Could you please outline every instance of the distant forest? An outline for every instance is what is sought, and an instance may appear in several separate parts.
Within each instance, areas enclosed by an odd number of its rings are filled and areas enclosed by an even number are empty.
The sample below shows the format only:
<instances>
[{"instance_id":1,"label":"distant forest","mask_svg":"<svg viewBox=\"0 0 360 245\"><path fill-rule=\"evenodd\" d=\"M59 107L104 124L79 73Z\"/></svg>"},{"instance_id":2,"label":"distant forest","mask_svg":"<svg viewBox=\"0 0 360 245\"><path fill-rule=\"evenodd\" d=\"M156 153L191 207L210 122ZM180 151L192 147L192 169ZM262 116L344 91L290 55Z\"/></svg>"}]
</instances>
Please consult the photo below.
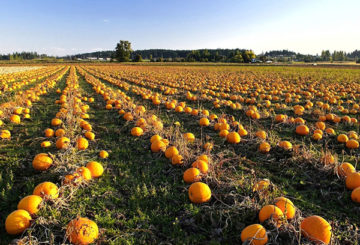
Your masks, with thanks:
<instances>
[{"instance_id":1,"label":"distant forest","mask_svg":"<svg viewBox=\"0 0 360 245\"><path fill-rule=\"evenodd\" d=\"M161 62L163 61L170 62L232 62L236 63L261 62L271 61L282 62L302 61L307 62L330 61L356 61L360 64L360 50L356 50L352 52L347 53L343 51L337 51L331 52L328 50L324 50L318 55L306 55L287 50L282 50L270 51L256 55L251 50L237 49L210 49L188 50L149 49L145 50L136 50L131 53L131 60L135 61L148 60L154 62ZM114 59L114 55L115 51L96 51L98 52L85 53L62 57L55 57L44 54L39 54L36 52L17 52L10 54L0 54L0 60L18 61L19 60L32 60L37 59L42 60L58 58L62 58L66 60L71 60L82 59L86 60L90 58L95 59Z\"/></svg>"},{"instance_id":2,"label":"distant forest","mask_svg":"<svg viewBox=\"0 0 360 245\"><path fill-rule=\"evenodd\" d=\"M347 53L343 51L335 51L331 53L329 50L324 50L318 55L307 55L287 50L282 50L270 51L256 55L251 50L237 49L210 49L188 50L149 49L148 49L146 50L136 50L131 53L131 59L133 60L140 56L143 59L155 62L159 61L194 62L236 62L240 63L245 62L250 62L254 60L264 62L269 60L272 61L282 62L301 61L307 62L330 61L356 61L360 62L360 50L356 50L352 52ZM99 52L86 53L63 57L69 59L86 59L90 57L106 59L114 58L114 51L97 51Z\"/></svg>"}]
</instances>

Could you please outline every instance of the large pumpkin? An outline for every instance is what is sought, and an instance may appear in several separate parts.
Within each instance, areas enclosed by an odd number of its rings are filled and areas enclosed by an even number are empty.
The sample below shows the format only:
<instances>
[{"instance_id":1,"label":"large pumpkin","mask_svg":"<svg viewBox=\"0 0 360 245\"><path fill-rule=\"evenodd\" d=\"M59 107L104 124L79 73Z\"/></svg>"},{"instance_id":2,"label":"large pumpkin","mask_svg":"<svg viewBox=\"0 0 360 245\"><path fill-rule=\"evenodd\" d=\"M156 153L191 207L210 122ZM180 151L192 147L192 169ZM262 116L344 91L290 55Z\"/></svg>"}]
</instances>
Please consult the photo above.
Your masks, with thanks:
<instances>
[{"instance_id":1,"label":"large pumpkin","mask_svg":"<svg viewBox=\"0 0 360 245\"><path fill-rule=\"evenodd\" d=\"M70 221L70 222L67 226L66 235L71 243L78 245L87 245L93 243L98 237L98 227L95 222L89 219L80 217Z\"/></svg>"},{"instance_id":2,"label":"large pumpkin","mask_svg":"<svg viewBox=\"0 0 360 245\"><path fill-rule=\"evenodd\" d=\"M29 213L25 210L21 209L20 210L16 210L9 214L6 219L5 224L5 228L8 234L15 235L20 234L26 229L31 226L30 225L31 217Z\"/></svg>"},{"instance_id":3,"label":"large pumpkin","mask_svg":"<svg viewBox=\"0 0 360 245\"><path fill-rule=\"evenodd\" d=\"M301 223L301 230L302 234L310 240L314 241L318 244L329 244L331 237L331 227L329 223L326 220L319 216L312 216L305 218Z\"/></svg>"}]
</instances>

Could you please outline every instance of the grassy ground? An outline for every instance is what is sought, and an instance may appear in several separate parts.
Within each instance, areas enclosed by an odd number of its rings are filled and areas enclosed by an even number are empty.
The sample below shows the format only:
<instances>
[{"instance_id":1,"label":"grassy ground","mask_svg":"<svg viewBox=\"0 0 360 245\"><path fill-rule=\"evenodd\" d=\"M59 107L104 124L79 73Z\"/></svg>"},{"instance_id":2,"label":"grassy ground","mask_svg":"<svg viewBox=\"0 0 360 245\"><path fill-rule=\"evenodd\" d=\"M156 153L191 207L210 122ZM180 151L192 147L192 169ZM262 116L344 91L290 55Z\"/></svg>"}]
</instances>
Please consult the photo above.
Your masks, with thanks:
<instances>
[{"instance_id":1,"label":"grassy ground","mask_svg":"<svg viewBox=\"0 0 360 245\"><path fill-rule=\"evenodd\" d=\"M64 231L68 222L78 215L94 220L100 228L100 237L97 244L241 244L240 233L246 225L257 223L259 210L263 205L271 202L273 198L282 195L288 196L299 209L297 216L315 214L322 216L330 221L334 229L334 244L358 244L359 237L358 224L359 208L350 200L350 192L346 190L342 181L325 169L319 168L313 158L307 158L307 151L317 155L318 144L296 138L296 142L308 145L303 151L287 153L275 148L267 156L257 152L255 139L245 139L237 146L226 144L213 129L206 128L199 130L197 119L191 116L167 111L164 107L158 108L128 91L126 92L139 104L143 104L161 118L167 128L177 121L181 121L180 132L192 132L200 139L211 138L216 144L212 157L214 165L208 178L204 179L212 189L213 195L211 202L196 206L189 201L187 191L188 186L181 180L185 168L172 166L163 155L151 153L149 141L151 133L139 138L131 137L130 133L133 123L128 123L119 116L116 110L105 110L105 102L81 76L80 85L84 96L95 98L95 102L90 104L90 121L97 139L86 152L79 154L77 161L81 164L94 160L101 162L106 170L102 177L76 189L67 189L65 194L72 197L60 206L48 204L40 212L34 225L24 236L32 236L48 244L61 244L64 240ZM4 228L5 217L15 208L21 198L31 193L35 185L43 181L60 182L60 173L54 170L41 173L35 172L31 165L33 157L44 150L40 148L44 129L50 126L50 121L60 108L53 101L59 97L55 92L56 88L34 105L31 120L10 128L14 135L11 141L0 141L0 244L7 244L15 238L6 234ZM272 244L298 244L298 219L292 223L279 229L269 224L266 224ZM273 184L270 193L265 197L253 192L252 187L255 181L263 178L269 178ZM274 138L292 132L292 128L282 129L274 127L269 119L261 123L274 130L269 134ZM110 152L109 158L105 160L98 158L98 152L104 149ZM252 124L240 113L234 113L248 127ZM230 112L226 109L213 109L209 111L219 114ZM59 82L58 87L65 88L65 78ZM211 109L210 104L204 103L200 105ZM55 149L51 147L50 152L56 153ZM299 244L307 244L303 239ZM188 164L195 160L190 158ZM112 86L103 80L107 86ZM195 145L189 147L196 149Z\"/></svg>"}]
</instances>

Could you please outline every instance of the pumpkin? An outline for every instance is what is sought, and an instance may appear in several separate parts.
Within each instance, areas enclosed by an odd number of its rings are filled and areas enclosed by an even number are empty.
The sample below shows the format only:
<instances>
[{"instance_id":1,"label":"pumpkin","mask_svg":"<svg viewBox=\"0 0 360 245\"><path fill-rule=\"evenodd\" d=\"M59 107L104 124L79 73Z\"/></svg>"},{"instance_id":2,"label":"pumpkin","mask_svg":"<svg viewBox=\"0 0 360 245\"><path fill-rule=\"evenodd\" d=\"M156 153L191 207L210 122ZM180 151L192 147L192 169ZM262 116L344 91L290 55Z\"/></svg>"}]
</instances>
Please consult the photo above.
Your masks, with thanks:
<instances>
[{"instance_id":1,"label":"pumpkin","mask_svg":"<svg viewBox=\"0 0 360 245\"><path fill-rule=\"evenodd\" d=\"M46 128L48 129L45 129L44 134L45 132L45 137L53 137L54 135L54 130L50 128Z\"/></svg>"},{"instance_id":2,"label":"pumpkin","mask_svg":"<svg viewBox=\"0 0 360 245\"><path fill-rule=\"evenodd\" d=\"M99 152L99 154L100 158L104 159L108 158L109 155L107 151L103 150Z\"/></svg>"},{"instance_id":3,"label":"pumpkin","mask_svg":"<svg viewBox=\"0 0 360 245\"><path fill-rule=\"evenodd\" d=\"M54 126L58 126L62 124L62 120L58 119L59 118L55 118L51 120L51 125Z\"/></svg>"},{"instance_id":4,"label":"pumpkin","mask_svg":"<svg viewBox=\"0 0 360 245\"><path fill-rule=\"evenodd\" d=\"M259 219L262 224L265 220L272 219L274 220L278 227L280 226L284 217L284 215L281 209L274 205L266 205L260 210L259 215Z\"/></svg>"},{"instance_id":5,"label":"pumpkin","mask_svg":"<svg viewBox=\"0 0 360 245\"><path fill-rule=\"evenodd\" d=\"M351 139L346 142L346 147L350 149L355 149L359 148L359 143L358 141L354 139Z\"/></svg>"},{"instance_id":6,"label":"pumpkin","mask_svg":"<svg viewBox=\"0 0 360 245\"><path fill-rule=\"evenodd\" d=\"M57 129L55 132L55 136L57 137L61 137L64 136L66 132L65 131L64 129L60 128L61 129Z\"/></svg>"},{"instance_id":7,"label":"pumpkin","mask_svg":"<svg viewBox=\"0 0 360 245\"><path fill-rule=\"evenodd\" d=\"M23 111L23 108L22 107L18 107L14 109L13 113L17 115L21 115Z\"/></svg>"},{"instance_id":8,"label":"pumpkin","mask_svg":"<svg viewBox=\"0 0 360 245\"><path fill-rule=\"evenodd\" d=\"M70 139L66 137L60 137L56 142L56 147L59 149L67 149L69 147L70 143Z\"/></svg>"},{"instance_id":9,"label":"pumpkin","mask_svg":"<svg viewBox=\"0 0 360 245\"><path fill-rule=\"evenodd\" d=\"M315 125L316 127L316 128L321 130L325 130L326 126L324 122L320 121L318 123L317 121Z\"/></svg>"},{"instance_id":10,"label":"pumpkin","mask_svg":"<svg viewBox=\"0 0 360 245\"><path fill-rule=\"evenodd\" d=\"M201 160L207 163L209 163L209 159L207 155L206 154L202 154L204 155L200 155L198 158L197 156L197 160Z\"/></svg>"},{"instance_id":11,"label":"pumpkin","mask_svg":"<svg viewBox=\"0 0 360 245\"><path fill-rule=\"evenodd\" d=\"M202 174L207 174L208 170L208 163L202 160L196 160L196 161L192 163L192 167L198 168Z\"/></svg>"},{"instance_id":12,"label":"pumpkin","mask_svg":"<svg viewBox=\"0 0 360 245\"><path fill-rule=\"evenodd\" d=\"M264 245L267 243L268 239L265 228L262 225L258 224L253 224L244 228L241 233L241 239L243 243L243 244L256 245Z\"/></svg>"},{"instance_id":13,"label":"pumpkin","mask_svg":"<svg viewBox=\"0 0 360 245\"><path fill-rule=\"evenodd\" d=\"M345 177L354 172L356 172L355 168L351 163L345 162L341 164L337 167L337 171L340 176Z\"/></svg>"},{"instance_id":14,"label":"pumpkin","mask_svg":"<svg viewBox=\"0 0 360 245\"><path fill-rule=\"evenodd\" d=\"M150 143L152 143L157 140L162 140L162 137L158 135L153 135L150 139Z\"/></svg>"},{"instance_id":15,"label":"pumpkin","mask_svg":"<svg viewBox=\"0 0 360 245\"><path fill-rule=\"evenodd\" d=\"M270 184L270 181L268 179L264 179L262 180L261 180L256 183L255 184L253 188L253 191L263 191L269 188Z\"/></svg>"},{"instance_id":16,"label":"pumpkin","mask_svg":"<svg viewBox=\"0 0 360 245\"><path fill-rule=\"evenodd\" d=\"M240 135L236 132L231 132L225 137L227 138L227 142L228 142L232 144L236 144L240 142L241 140L241 139Z\"/></svg>"},{"instance_id":17,"label":"pumpkin","mask_svg":"<svg viewBox=\"0 0 360 245\"><path fill-rule=\"evenodd\" d=\"M183 136L186 141L191 143L194 142L195 138L194 134L190 133L186 133L184 134L183 135Z\"/></svg>"},{"instance_id":18,"label":"pumpkin","mask_svg":"<svg viewBox=\"0 0 360 245\"><path fill-rule=\"evenodd\" d=\"M184 182L189 183L191 183L196 182L201 180L200 170L196 168L189 168L184 172L183 177Z\"/></svg>"},{"instance_id":19,"label":"pumpkin","mask_svg":"<svg viewBox=\"0 0 360 245\"><path fill-rule=\"evenodd\" d=\"M221 130L220 129L219 135L220 137L225 138L226 138L229 133L229 131L225 129Z\"/></svg>"},{"instance_id":20,"label":"pumpkin","mask_svg":"<svg viewBox=\"0 0 360 245\"><path fill-rule=\"evenodd\" d=\"M80 137L77 139L76 146L78 150L85 150L87 149L89 144L87 139L82 137Z\"/></svg>"},{"instance_id":21,"label":"pumpkin","mask_svg":"<svg viewBox=\"0 0 360 245\"><path fill-rule=\"evenodd\" d=\"M358 172L352 172L354 173L350 173L347 177L345 182L346 186L348 189L352 190L360 186L360 173Z\"/></svg>"},{"instance_id":22,"label":"pumpkin","mask_svg":"<svg viewBox=\"0 0 360 245\"><path fill-rule=\"evenodd\" d=\"M170 146L172 147L168 147L165 152L165 157L169 159L171 159L174 155L178 155L179 153L179 152L175 146Z\"/></svg>"},{"instance_id":23,"label":"pumpkin","mask_svg":"<svg viewBox=\"0 0 360 245\"><path fill-rule=\"evenodd\" d=\"M248 135L248 133L246 129L242 128L241 127L238 131L238 132L241 137L243 137L247 135Z\"/></svg>"},{"instance_id":24,"label":"pumpkin","mask_svg":"<svg viewBox=\"0 0 360 245\"><path fill-rule=\"evenodd\" d=\"M311 216L306 218L302 221L300 226L302 234L310 240L314 241L318 244L329 244L331 237L331 227L329 223L326 220L319 216Z\"/></svg>"},{"instance_id":25,"label":"pumpkin","mask_svg":"<svg viewBox=\"0 0 360 245\"><path fill-rule=\"evenodd\" d=\"M338 134L337 141L341 143L345 143L349 140L347 135L343 134L340 134L339 136Z\"/></svg>"},{"instance_id":26,"label":"pumpkin","mask_svg":"<svg viewBox=\"0 0 360 245\"><path fill-rule=\"evenodd\" d=\"M39 196L43 198L48 198L46 197L53 198L58 198L59 195L58 188L54 183L50 182L44 182L42 183L41 183L34 188L33 195L35 195Z\"/></svg>"},{"instance_id":27,"label":"pumpkin","mask_svg":"<svg viewBox=\"0 0 360 245\"><path fill-rule=\"evenodd\" d=\"M155 152L165 151L166 149L166 144L161 140L156 140L158 141L154 141L151 145L151 151L157 153Z\"/></svg>"},{"instance_id":28,"label":"pumpkin","mask_svg":"<svg viewBox=\"0 0 360 245\"><path fill-rule=\"evenodd\" d=\"M26 210L30 214L35 214L39 211L39 207L42 202L42 198L40 196L34 195L29 195L20 200L20 201L18 204L17 208L20 209Z\"/></svg>"},{"instance_id":29,"label":"pumpkin","mask_svg":"<svg viewBox=\"0 0 360 245\"><path fill-rule=\"evenodd\" d=\"M267 135L265 131L264 130L260 130L258 131L257 131L255 135L259 138L265 140L267 137Z\"/></svg>"},{"instance_id":30,"label":"pumpkin","mask_svg":"<svg viewBox=\"0 0 360 245\"><path fill-rule=\"evenodd\" d=\"M202 118L201 118L199 122L199 125L202 126L209 126L210 122L209 122L208 118L204 118L206 117Z\"/></svg>"},{"instance_id":31,"label":"pumpkin","mask_svg":"<svg viewBox=\"0 0 360 245\"><path fill-rule=\"evenodd\" d=\"M259 146L259 151L262 153L268 153L271 149L271 148L270 144L266 142L262 142Z\"/></svg>"},{"instance_id":32,"label":"pumpkin","mask_svg":"<svg viewBox=\"0 0 360 245\"><path fill-rule=\"evenodd\" d=\"M305 136L309 134L309 128L305 125L300 125L296 127L296 132L298 135Z\"/></svg>"},{"instance_id":33,"label":"pumpkin","mask_svg":"<svg viewBox=\"0 0 360 245\"><path fill-rule=\"evenodd\" d=\"M124 114L123 118L127 121L132 121L134 119L133 115L129 112L128 112Z\"/></svg>"},{"instance_id":34,"label":"pumpkin","mask_svg":"<svg viewBox=\"0 0 360 245\"><path fill-rule=\"evenodd\" d=\"M82 181L82 177L81 175L77 173L75 173L71 174L65 175L63 182L64 185L70 184L74 184L78 183Z\"/></svg>"},{"instance_id":35,"label":"pumpkin","mask_svg":"<svg viewBox=\"0 0 360 245\"><path fill-rule=\"evenodd\" d=\"M287 141L280 141L279 143L279 147L280 147L286 150L290 150L292 149L292 145L291 142Z\"/></svg>"},{"instance_id":36,"label":"pumpkin","mask_svg":"<svg viewBox=\"0 0 360 245\"><path fill-rule=\"evenodd\" d=\"M80 217L77 218L69 222L68 226L67 224L66 235L67 237L70 242L77 245L87 245L93 243L98 237L99 232L97 224L93 221L89 219Z\"/></svg>"},{"instance_id":37,"label":"pumpkin","mask_svg":"<svg viewBox=\"0 0 360 245\"><path fill-rule=\"evenodd\" d=\"M360 203L360 187L355 188L352 192L351 195L352 202L353 201L357 203Z\"/></svg>"},{"instance_id":38,"label":"pumpkin","mask_svg":"<svg viewBox=\"0 0 360 245\"><path fill-rule=\"evenodd\" d=\"M192 184L191 185L188 192L190 201L194 203L201 203L208 202L211 198L211 191L208 185L204 183L200 182L196 182Z\"/></svg>"},{"instance_id":39,"label":"pumpkin","mask_svg":"<svg viewBox=\"0 0 360 245\"><path fill-rule=\"evenodd\" d=\"M16 124L20 124L21 122L20 116L16 115L11 115L10 120L11 122Z\"/></svg>"},{"instance_id":40,"label":"pumpkin","mask_svg":"<svg viewBox=\"0 0 360 245\"><path fill-rule=\"evenodd\" d=\"M32 164L35 170L43 171L48 169L53 163L53 161L49 155L45 153L41 153L36 155L32 162Z\"/></svg>"},{"instance_id":41,"label":"pumpkin","mask_svg":"<svg viewBox=\"0 0 360 245\"><path fill-rule=\"evenodd\" d=\"M30 215L26 210L20 209L21 210L16 210L9 214L6 219L5 224L5 228L7 233L13 235L15 235L23 233L26 228L30 227L30 222L32 219Z\"/></svg>"},{"instance_id":42,"label":"pumpkin","mask_svg":"<svg viewBox=\"0 0 360 245\"><path fill-rule=\"evenodd\" d=\"M92 176L92 174L90 170L91 169L89 169L86 167L79 167L78 169L77 167L76 173L78 173L83 179L89 181L87 180L91 180Z\"/></svg>"},{"instance_id":43,"label":"pumpkin","mask_svg":"<svg viewBox=\"0 0 360 245\"><path fill-rule=\"evenodd\" d=\"M5 139L10 139L11 138L11 134L9 130L1 130L0 133L0 138Z\"/></svg>"},{"instance_id":44,"label":"pumpkin","mask_svg":"<svg viewBox=\"0 0 360 245\"><path fill-rule=\"evenodd\" d=\"M172 164L175 165L181 165L183 162L183 156L182 156L178 154L177 155L173 155L173 157L171 159Z\"/></svg>"},{"instance_id":45,"label":"pumpkin","mask_svg":"<svg viewBox=\"0 0 360 245\"><path fill-rule=\"evenodd\" d=\"M318 133L314 133L312 136L312 139L317 141L322 139L322 134Z\"/></svg>"},{"instance_id":46,"label":"pumpkin","mask_svg":"<svg viewBox=\"0 0 360 245\"><path fill-rule=\"evenodd\" d=\"M142 135L143 135L143 129L140 127L133 127L131 130L131 135L134 136L138 137Z\"/></svg>"},{"instance_id":47,"label":"pumpkin","mask_svg":"<svg viewBox=\"0 0 360 245\"><path fill-rule=\"evenodd\" d=\"M89 131L88 131L84 134L87 139L93 141L95 138L95 134L93 132Z\"/></svg>"},{"instance_id":48,"label":"pumpkin","mask_svg":"<svg viewBox=\"0 0 360 245\"><path fill-rule=\"evenodd\" d=\"M288 220L294 218L296 210L295 206L294 205L291 200L288 199L284 197L279 197L274 200L275 205L281 210Z\"/></svg>"},{"instance_id":49,"label":"pumpkin","mask_svg":"<svg viewBox=\"0 0 360 245\"><path fill-rule=\"evenodd\" d=\"M326 128L325 132L330 135L335 135L336 133L334 129L332 128Z\"/></svg>"},{"instance_id":50,"label":"pumpkin","mask_svg":"<svg viewBox=\"0 0 360 245\"><path fill-rule=\"evenodd\" d=\"M91 174L92 177L95 178L100 177L103 173L104 170L102 165L99 163L95 161L90 161L92 162L87 163L86 168L88 168L90 170Z\"/></svg>"},{"instance_id":51,"label":"pumpkin","mask_svg":"<svg viewBox=\"0 0 360 245\"><path fill-rule=\"evenodd\" d=\"M214 145L212 145L214 144L210 142L206 142L203 146L204 150L211 151Z\"/></svg>"}]
</instances>

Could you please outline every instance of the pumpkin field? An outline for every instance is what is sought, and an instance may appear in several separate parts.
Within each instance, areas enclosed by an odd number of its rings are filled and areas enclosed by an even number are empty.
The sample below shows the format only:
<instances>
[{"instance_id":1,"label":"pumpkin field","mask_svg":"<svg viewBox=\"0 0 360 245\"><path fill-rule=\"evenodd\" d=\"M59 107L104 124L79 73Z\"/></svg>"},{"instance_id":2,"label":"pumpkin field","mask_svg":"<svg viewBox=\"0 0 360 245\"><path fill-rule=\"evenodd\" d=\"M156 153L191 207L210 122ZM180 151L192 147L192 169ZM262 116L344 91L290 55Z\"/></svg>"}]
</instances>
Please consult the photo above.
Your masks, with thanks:
<instances>
[{"instance_id":1,"label":"pumpkin field","mask_svg":"<svg viewBox=\"0 0 360 245\"><path fill-rule=\"evenodd\" d=\"M108 63L71 63L53 65L0 67L0 244L253 244L360 244L360 175L359 158L360 70L355 67L272 66L175 65L143 65Z\"/></svg>"}]
</instances>

